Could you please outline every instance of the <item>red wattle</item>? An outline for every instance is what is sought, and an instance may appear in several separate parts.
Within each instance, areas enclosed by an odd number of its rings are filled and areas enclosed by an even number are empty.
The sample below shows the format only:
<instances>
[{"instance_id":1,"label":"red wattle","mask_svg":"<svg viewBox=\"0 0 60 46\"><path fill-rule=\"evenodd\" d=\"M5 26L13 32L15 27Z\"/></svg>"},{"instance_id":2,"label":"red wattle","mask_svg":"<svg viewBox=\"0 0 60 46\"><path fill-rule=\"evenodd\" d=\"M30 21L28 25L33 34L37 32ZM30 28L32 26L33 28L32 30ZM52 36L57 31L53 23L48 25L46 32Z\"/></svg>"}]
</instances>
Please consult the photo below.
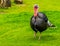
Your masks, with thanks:
<instances>
[{"instance_id":1,"label":"red wattle","mask_svg":"<svg viewBox=\"0 0 60 46\"><path fill-rule=\"evenodd\" d=\"M37 16L38 11L37 13L38 10L35 8L34 9L34 16Z\"/></svg>"}]
</instances>

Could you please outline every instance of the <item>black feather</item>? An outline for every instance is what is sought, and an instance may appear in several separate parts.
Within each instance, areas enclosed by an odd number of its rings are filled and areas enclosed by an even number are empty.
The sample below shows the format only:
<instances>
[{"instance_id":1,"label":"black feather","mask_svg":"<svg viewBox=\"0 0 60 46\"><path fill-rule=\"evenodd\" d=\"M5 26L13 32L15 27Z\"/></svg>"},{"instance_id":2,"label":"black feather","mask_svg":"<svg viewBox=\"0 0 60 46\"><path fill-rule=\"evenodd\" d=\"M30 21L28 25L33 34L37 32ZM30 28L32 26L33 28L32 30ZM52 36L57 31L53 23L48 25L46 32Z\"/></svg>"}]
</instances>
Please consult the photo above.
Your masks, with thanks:
<instances>
[{"instance_id":1,"label":"black feather","mask_svg":"<svg viewBox=\"0 0 60 46\"><path fill-rule=\"evenodd\" d=\"M40 11L36 17L32 16L30 22L31 27L35 32L39 31L40 33L46 30L48 26L47 23L48 19L46 15L43 13L41 12Z\"/></svg>"}]
</instances>

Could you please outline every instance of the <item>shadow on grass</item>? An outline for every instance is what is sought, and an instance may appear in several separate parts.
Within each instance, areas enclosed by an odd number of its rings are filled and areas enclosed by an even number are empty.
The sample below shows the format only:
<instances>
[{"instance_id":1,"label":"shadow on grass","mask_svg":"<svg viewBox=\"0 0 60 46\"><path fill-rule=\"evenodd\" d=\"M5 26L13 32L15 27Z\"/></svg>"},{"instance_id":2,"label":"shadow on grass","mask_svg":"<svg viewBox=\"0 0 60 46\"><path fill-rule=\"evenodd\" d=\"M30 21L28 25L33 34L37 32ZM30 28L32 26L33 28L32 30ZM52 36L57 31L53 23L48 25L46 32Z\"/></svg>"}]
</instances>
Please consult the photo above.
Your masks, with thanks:
<instances>
[{"instance_id":1,"label":"shadow on grass","mask_svg":"<svg viewBox=\"0 0 60 46\"><path fill-rule=\"evenodd\" d=\"M41 40L46 41L56 40L55 36L51 35L45 35L41 37Z\"/></svg>"},{"instance_id":2,"label":"shadow on grass","mask_svg":"<svg viewBox=\"0 0 60 46\"><path fill-rule=\"evenodd\" d=\"M30 37L29 36L28 41L38 41L43 42L54 41L58 39L54 36L52 35L45 35L41 36L41 38L42 39L38 40L39 37L37 36L36 38Z\"/></svg>"}]
</instances>

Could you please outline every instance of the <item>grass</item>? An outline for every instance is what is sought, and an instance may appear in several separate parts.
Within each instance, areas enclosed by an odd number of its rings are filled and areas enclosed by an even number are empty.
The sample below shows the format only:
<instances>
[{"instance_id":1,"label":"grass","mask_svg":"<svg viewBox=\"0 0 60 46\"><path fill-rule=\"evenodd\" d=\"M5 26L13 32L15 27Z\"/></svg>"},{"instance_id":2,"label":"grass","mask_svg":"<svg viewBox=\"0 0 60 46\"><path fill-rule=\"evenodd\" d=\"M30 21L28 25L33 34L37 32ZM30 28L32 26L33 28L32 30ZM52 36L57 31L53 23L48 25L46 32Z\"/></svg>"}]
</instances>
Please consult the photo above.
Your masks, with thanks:
<instances>
[{"instance_id":1,"label":"grass","mask_svg":"<svg viewBox=\"0 0 60 46\"><path fill-rule=\"evenodd\" d=\"M17 5L13 3L13 0L12 3L12 7L7 9L1 9L0 7L0 46L60 46L60 27L59 29L60 25L58 24L60 24L59 20L60 22L60 5L59 0L52 0L54 1L50 0L49 1L45 0L36 0L38 1L34 0L33 1L31 0L24 0L24 4L22 5ZM34 33L32 29L31 29L29 24L31 16L33 15L33 5L37 3L41 8L40 7L39 11L44 12L52 23L56 25L57 28L55 29L49 28L45 31L42 33L42 36L40 41L38 41L39 33L37 33L37 37L35 40L33 35Z\"/></svg>"}]
</instances>

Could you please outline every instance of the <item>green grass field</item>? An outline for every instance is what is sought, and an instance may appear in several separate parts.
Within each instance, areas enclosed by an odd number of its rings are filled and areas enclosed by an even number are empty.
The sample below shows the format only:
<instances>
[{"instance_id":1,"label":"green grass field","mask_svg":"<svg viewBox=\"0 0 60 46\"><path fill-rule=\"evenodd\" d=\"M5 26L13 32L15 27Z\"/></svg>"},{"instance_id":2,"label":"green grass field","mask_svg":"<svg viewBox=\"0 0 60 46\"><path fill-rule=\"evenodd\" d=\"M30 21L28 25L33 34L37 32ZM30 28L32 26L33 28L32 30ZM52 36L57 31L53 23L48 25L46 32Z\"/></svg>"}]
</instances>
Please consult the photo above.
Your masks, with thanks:
<instances>
[{"instance_id":1,"label":"green grass field","mask_svg":"<svg viewBox=\"0 0 60 46\"><path fill-rule=\"evenodd\" d=\"M0 7L0 46L60 46L60 24L59 26L60 22L59 19L60 21L60 0L48 0L50 1L46 0L24 0L24 4L22 5L18 5L14 4L13 0L12 1L12 7L11 7L7 9L1 9ZM52 23L56 25L54 26L58 27L56 29L50 28L49 27L46 31L42 32L42 36L40 41L38 40L39 34L40 33L37 33L37 37L35 40L33 34L35 33L33 31L30 27L30 19L33 14L33 8L34 4L38 4L40 8L39 7L39 12L44 12Z\"/></svg>"}]
</instances>

